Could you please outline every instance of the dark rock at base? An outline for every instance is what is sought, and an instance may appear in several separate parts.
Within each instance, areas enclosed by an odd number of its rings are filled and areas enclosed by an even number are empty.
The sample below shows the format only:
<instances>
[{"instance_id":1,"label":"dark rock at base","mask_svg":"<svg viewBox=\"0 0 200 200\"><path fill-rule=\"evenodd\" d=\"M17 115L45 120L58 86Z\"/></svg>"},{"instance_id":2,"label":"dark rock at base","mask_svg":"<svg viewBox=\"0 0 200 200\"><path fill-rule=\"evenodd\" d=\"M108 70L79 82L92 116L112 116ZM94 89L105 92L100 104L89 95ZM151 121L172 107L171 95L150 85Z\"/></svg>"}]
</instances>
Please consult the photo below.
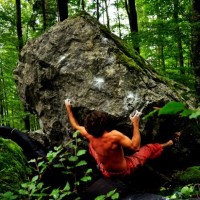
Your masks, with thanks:
<instances>
[{"instance_id":1,"label":"dark rock at base","mask_svg":"<svg viewBox=\"0 0 200 200\"><path fill-rule=\"evenodd\" d=\"M120 199L125 200L165 200L166 198L159 195L147 193L142 193L142 194L134 192L134 185L131 191L130 187L131 189L131 185L127 185L126 183L119 179L111 179L102 177L92 184L83 195L83 197L82 198L86 200L90 199L94 199L98 196L107 194L111 191L116 189L116 193L117 191L120 195Z\"/></svg>"},{"instance_id":2,"label":"dark rock at base","mask_svg":"<svg viewBox=\"0 0 200 200\"><path fill-rule=\"evenodd\" d=\"M48 147L46 146L47 147L42 146L39 142L33 140L29 135L24 133L20 131L15 128L13 128L6 126L0 126L0 137L7 138L5 139L10 139L19 145L23 150L24 155L26 156L28 160L40 157L45 158L48 151Z\"/></svg>"},{"instance_id":3,"label":"dark rock at base","mask_svg":"<svg viewBox=\"0 0 200 200\"><path fill-rule=\"evenodd\" d=\"M160 195L153 194L147 193L143 193L145 194L136 194L130 195L122 199L123 200L166 200L168 199Z\"/></svg>"},{"instance_id":4,"label":"dark rock at base","mask_svg":"<svg viewBox=\"0 0 200 200\"><path fill-rule=\"evenodd\" d=\"M121 195L122 194L126 193L126 186L121 180L117 179L111 179L102 177L102 178L99 179L90 186L82 196L82 197L84 200L93 199L98 196L102 195L106 195L109 192L117 188L117 193L118 191Z\"/></svg>"}]
</instances>

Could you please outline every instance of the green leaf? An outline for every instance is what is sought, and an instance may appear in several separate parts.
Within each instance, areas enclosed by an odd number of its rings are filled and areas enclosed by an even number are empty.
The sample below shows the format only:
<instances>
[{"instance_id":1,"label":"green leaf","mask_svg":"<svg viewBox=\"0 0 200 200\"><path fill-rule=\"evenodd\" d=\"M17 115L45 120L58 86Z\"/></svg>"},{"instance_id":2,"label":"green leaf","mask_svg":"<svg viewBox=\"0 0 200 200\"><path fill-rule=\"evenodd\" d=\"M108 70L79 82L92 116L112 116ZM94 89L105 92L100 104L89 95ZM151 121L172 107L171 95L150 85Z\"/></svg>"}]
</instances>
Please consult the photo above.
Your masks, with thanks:
<instances>
[{"instance_id":1,"label":"green leaf","mask_svg":"<svg viewBox=\"0 0 200 200\"><path fill-rule=\"evenodd\" d=\"M79 186L80 184L79 180L78 182L77 180L74 184L74 185Z\"/></svg>"},{"instance_id":2,"label":"green leaf","mask_svg":"<svg viewBox=\"0 0 200 200\"><path fill-rule=\"evenodd\" d=\"M32 159L27 162L29 163L35 163L36 161L36 159Z\"/></svg>"},{"instance_id":3,"label":"green leaf","mask_svg":"<svg viewBox=\"0 0 200 200\"><path fill-rule=\"evenodd\" d=\"M171 194L170 199L177 199L177 197L176 193L172 195Z\"/></svg>"},{"instance_id":4,"label":"green leaf","mask_svg":"<svg viewBox=\"0 0 200 200\"><path fill-rule=\"evenodd\" d=\"M191 119L195 119L200 116L200 110L196 110L188 117Z\"/></svg>"},{"instance_id":5,"label":"green leaf","mask_svg":"<svg viewBox=\"0 0 200 200\"><path fill-rule=\"evenodd\" d=\"M115 193L111 196L111 199L119 199L119 193L117 192Z\"/></svg>"},{"instance_id":6,"label":"green leaf","mask_svg":"<svg viewBox=\"0 0 200 200\"><path fill-rule=\"evenodd\" d=\"M58 199L60 190L58 189L53 189L53 190L50 195L53 196L54 199Z\"/></svg>"},{"instance_id":7,"label":"green leaf","mask_svg":"<svg viewBox=\"0 0 200 200\"><path fill-rule=\"evenodd\" d=\"M59 161L62 162L66 160L66 158L60 158Z\"/></svg>"},{"instance_id":8,"label":"green leaf","mask_svg":"<svg viewBox=\"0 0 200 200\"><path fill-rule=\"evenodd\" d=\"M86 174L88 174L92 172L92 168L88 168L90 169L87 169Z\"/></svg>"},{"instance_id":9,"label":"green leaf","mask_svg":"<svg viewBox=\"0 0 200 200\"><path fill-rule=\"evenodd\" d=\"M61 168L65 166L64 165L60 163L56 164L54 164L53 167L57 168Z\"/></svg>"},{"instance_id":10,"label":"green leaf","mask_svg":"<svg viewBox=\"0 0 200 200\"><path fill-rule=\"evenodd\" d=\"M99 195L101 196L97 196L94 200L105 200L106 199L106 195Z\"/></svg>"},{"instance_id":11,"label":"green leaf","mask_svg":"<svg viewBox=\"0 0 200 200\"><path fill-rule=\"evenodd\" d=\"M63 194L61 194L59 199L63 199L66 195L72 194L68 192L67 192Z\"/></svg>"},{"instance_id":12,"label":"green leaf","mask_svg":"<svg viewBox=\"0 0 200 200\"><path fill-rule=\"evenodd\" d=\"M80 134L80 131L78 129L77 131L73 133L73 138L75 138L79 135L77 134Z\"/></svg>"},{"instance_id":13,"label":"green leaf","mask_svg":"<svg viewBox=\"0 0 200 200\"><path fill-rule=\"evenodd\" d=\"M91 176L85 176L81 178L81 181L86 182L92 180Z\"/></svg>"},{"instance_id":14,"label":"green leaf","mask_svg":"<svg viewBox=\"0 0 200 200\"><path fill-rule=\"evenodd\" d=\"M11 200L18 199L18 195L14 195L14 193L9 191L10 192L7 192L2 195L3 199Z\"/></svg>"},{"instance_id":15,"label":"green leaf","mask_svg":"<svg viewBox=\"0 0 200 200\"><path fill-rule=\"evenodd\" d=\"M43 189L42 188L44 184L41 182L37 184L37 188L39 189Z\"/></svg>"},{"instance_id":16,"label":"green leaf","mask_svg":"<svg viewBox=\"0 0 200 200\"><path fill-rule=\"evenodd\" d=\"M38 167L42 166L44 163L44 161L42 161L38 163Z\"/></svg>"},{"instance_id":17,"label":"green leaf","mask_svg":"<svg viewBox=\"0 0 200 200\"><path fill-rule=\"evenodd\" d=\"M194 188L192 186L188 187L190 186L185 186L181 189L181 193L187 196L188 198L190 195L194 190Z\"/></svg>"},{"instance_id":18,"label":"green leaf","mask_svg":"<svg viewBox=\"0 0 200 200\"><path fill-rule=\"evenodd\" d=\"M24 195L28 195L29 194L27 190L20 189L19 192L19 194Z\"/></svg>"},{"instance_id":19,"label":"green leaf","mask_svg":"<svg viewBox=\"0 0 200 200\"><path fill-rule=\"evenodd\" d=\"M70 171L64 171L61 173L66 174L74 174ZM72 166L71 169L73 168Z\"/></svg>"},{"instance_id":20,"label":"green leaf","mask_svg":"<svg viewBox=\"0 0 200 200\"><path fill-rule=\"evenodd\" d=\"M70 190L70 186L69 182L67 182L63 190L68 191Z\"/></svg>"},{"instance_id":21,"label":"green leaf","mask_svg":"<svg viewBox=\"0 0 200 200\"><path fill-rule=\"evenodd\" d=\"M27 188L29 186L29 182L27 183L22 183L21 186L23 188Z\"/></svg>"},{"instance_id":22,"label":"green leaf","mask_svg":"<svg viewBox=\"0 0 200 200\"><path fill-rule=\"evenodd\" d=\"M194 111L186 109L184 110L183 111L181 114L182 117L186 117L190 116L193 112Z\"/></svg>"},{"instance_id":23,"label":"green leaf","mask_svg":"<svg viewBox=\"0 0 200 200\"><path fill-rule=\"evenodd\" d=\"M171 101L173 102L170 102L168 103L159 110L158 115L174 115L184 110L185 109L185 105L183 103L179 102Z\"/></svg>"},{"instance_id":24,"label":"green leaf","mask_svg":"<svg viewBox=\"0 0 200 200\"><path fill-rule=\"evenodd\" d=\"M59 152L63 150L61 149L63 149L61 145L57 147L55 145L54 150L58 152L59 150Z\"/></svg>"},{"instance_id":25,"label":"green leaf","mask_svg":"<svg viewBox=\"0 0 200 200\"><path fill-rule=\"evenodd\" d=\"M34 182L38 180L39 176L37 175L33 177L31 181L32 182Z\"/></svg>"},{"instance_id":26,"label":"green leaf","mask_svg":"<svg viewBox=\"0 0 200 200\"><path fill-rule=\"evenodd\" d=\"M87 162L84 160L82 160L76 164L76 167L80 166L87 165Z\"/></svg>"},{"instance_id":27,"label":"green leaf","mask_svg":"<svg viewBox=\"0 0 200 200\"><path fill-rule=\"evenodd\" d=\"M116 189L109 191L107 195L107 197L111 197L116 191Z\"/></svg>"},{"instance_id":28,"label":"green leaf","mask_svg":"<svg viewBox=\"0 0 200 200\"><path fill-rule=\"evenodd\" d=\"M145 120L149 118L154 115L154 114L158 112L158 110L154 110L148 113L148 114L141 118Z\"/></svg>"},{"instance_id":29,"label":"green leaf","mask_svg":"<svg viewBox=\"0 0 200 200\"><path fill-rule=\"evenodd\" d=\"M35 183L31 183L29 186L29 191L30 189L32 194L36 191L36 187Z\"/></svg>"},{"instance_id":30,"label":"green leaf","mask_svg":"<svg viewBox=\"0 0 200 200\"><path fill-rule=\"evenodd\" d=\"M76 156L70 156L68 160L72 162L74 162L78 160L78 157Z\"/></svg>"},{"instance_id":31,"label":"green leaf","mask_svg":"<svg viewBox=\"0 0 200 200\"><path fill-rule=\"evenodd\" d=\"M77 156L80 156L85 154L86 152L86 150L82 149L84 150L80 150L77 152Z\"/></svg>"}]
</instances>

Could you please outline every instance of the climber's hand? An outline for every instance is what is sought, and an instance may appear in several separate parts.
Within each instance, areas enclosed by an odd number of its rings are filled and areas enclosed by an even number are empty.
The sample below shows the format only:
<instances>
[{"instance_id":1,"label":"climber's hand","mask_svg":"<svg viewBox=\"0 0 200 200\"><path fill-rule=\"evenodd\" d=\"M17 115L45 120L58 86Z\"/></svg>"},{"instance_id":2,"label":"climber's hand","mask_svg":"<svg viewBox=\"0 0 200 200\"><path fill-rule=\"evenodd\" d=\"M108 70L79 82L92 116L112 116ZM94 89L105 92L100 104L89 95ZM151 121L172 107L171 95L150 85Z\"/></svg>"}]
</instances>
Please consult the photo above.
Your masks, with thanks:
<instances>
[{"instance_id":1,"label":"climber's hand","mask_svg":"<svg viewBox=\"0 0 200 200\"><path fill-rule=\"evenodd\" d=\"M66 100L65 98L65 106L67 107L71 107L71 101L68 97Z\"/></svg>"},{"instance_id":2,"label":"climber's hand","mask_svg":"<svg viewBox=\"0 0 200 200\"><path fill-rule=\"evenodd\" d=\"M137 110L133 112L129 115L129 117L131 121L135 126L136 122L138 125L140 118L140 117L142 114L142 112L140 112Z\"/></svg>"}]
</instances>

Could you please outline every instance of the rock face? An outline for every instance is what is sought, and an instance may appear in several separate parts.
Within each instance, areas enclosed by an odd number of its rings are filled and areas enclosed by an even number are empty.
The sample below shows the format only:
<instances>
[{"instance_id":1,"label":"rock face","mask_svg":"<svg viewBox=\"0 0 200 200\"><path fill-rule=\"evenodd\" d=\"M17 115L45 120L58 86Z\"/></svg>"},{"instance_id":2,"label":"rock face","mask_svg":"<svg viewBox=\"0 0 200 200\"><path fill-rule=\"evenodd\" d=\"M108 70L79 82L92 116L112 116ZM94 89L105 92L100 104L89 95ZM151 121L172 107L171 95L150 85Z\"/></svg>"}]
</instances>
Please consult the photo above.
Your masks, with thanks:
<instances>
[{"instance_id":1,"label":"rock face","mask_svg":"<svg viewBox=\"0 0 200 200\"><path fill-rule=\"evenodd\" d=\"M165 80L161 77L146 63L144 59L135 52L127 47L118 37L112 34L103 26L90 16L86 14L79 14L81 15L66 20L53 26L51 29L33 41L27 43L21 52L20 60L17 67L14 72L14 75L20 96L27 110L37 114L40 119L44 132L47 136L52 144L59 144L66 140L70 128L64 105L64 101L67 97L71 99L75 115L77 115L78 120L81 124L85 116L91 110L96 109L104 111L110 115L114 123L121 125L121 130L125 133L131 132L132 127L129 121L129 115L133 110L142 109L144 113L151 111L153 106L162 106L166 103L173 100L186 102L183 97L188 89L179 87L178 84Z\"/></svg>"}]
</instances>

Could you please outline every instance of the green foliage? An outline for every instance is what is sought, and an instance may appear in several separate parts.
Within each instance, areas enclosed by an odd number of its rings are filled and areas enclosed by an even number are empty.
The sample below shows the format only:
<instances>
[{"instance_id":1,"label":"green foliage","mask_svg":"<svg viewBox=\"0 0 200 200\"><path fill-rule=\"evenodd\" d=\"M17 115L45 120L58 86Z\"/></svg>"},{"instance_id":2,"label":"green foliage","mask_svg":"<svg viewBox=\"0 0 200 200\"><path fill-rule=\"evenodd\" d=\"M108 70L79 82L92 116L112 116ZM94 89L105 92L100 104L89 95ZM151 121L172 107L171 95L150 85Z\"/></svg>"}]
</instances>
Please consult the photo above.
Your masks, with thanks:
<instances>
[{"instance_id":1,"label":"green foliage","mask_svg":"<svg viewBox=\"0 0 200 200\"><path fill-rule=\"evenodd\" d=\"M103 200L110 199L114 200L115 199L119 199L119 194L116 190L115 188L114 190L112 190L105 195L101 195L95 198L95 200Z\"/></svg>"},{"instance_id":2,"label":"green foliage","mask_svg":"<svg viewBox=\"0 0 200 200\"><path fill-rule=\"evenodd\" d=\"M190 184L186 185L187 186L177 188L177 190L171 195L167 197L170 199L174 199L178 200L183 199L188 199L192 197L196 198L194 197L197 197L198 198L200 194L200 185L198 184Z\"/></svg>"},{"instance_id":3,"label":"green foliage","mask_svg":"<svg viewBox=\"0 0 200 200\"><path fill-rule=\"evenodd\" d=\"M14 190L9 190L12 188L7 188L7 190L4 190L4 193L0 193L0 198L3 200L26 199L35 199L39 200L46 199L54 200L71 199L77 200L80 199L80 193L85 186L92 180L92 168L87 168L87 162L83 158L87 151L84 149L80 148L81 141L78 137L79 132L78 131L73 134L74 139L67 142L65 146L59 146L48 152L46 161L38 161L34 159L29 161L29 163L35 164L35 169L38 175L35 175L26 182L21 183L21 187L15 187ZM57 188L47 187L41 180L44 175L49 167L59 168L63 174L67 175L66 180L66 184L62 187ZM109 192L105 195L96 196L96 200L107 199L119 199L119 194L116 189ZM21 148L17 147L20 151L21 153ZM23 170L26 168L20 166ZM57 160L56 165L54 160Z\"/></svg>"},{"instance_id":4,"label":"green foliage","mask_svg":"<svg viewBox=\"0 0 200 200\"><path fill-rule=\"evenodd\" d=\"M158 115L168 115L166 114L170 115L174 115L181 112L181 111L185 110L185 105L183 103L179 102L171 101L173 102L170 102L165 105L159 110Z\"/></svg>"},{"instance_id":5,"label":"green foliage","mask_svg":"<svg viewBox=\"0 0 200 200\"><path fill-rule=\"evenodd\" d=\"M20 184L27 179L27 176L31 173L31 169L27 166L27 161L24 155L22 150L16 143L11 140L7 139L4 139L0 137L0 191L2 192L11 191L11 192L15 190L20 188Z\"/></svg>"},{"instance_id":6,"label":"green foliage","mask_svg":"<svg viewBox=\"0 0 200 200\"><path fill-rule=\"evenodd\" d=\"M20 189L18 186L18 190L10 190L10 188L4 191L5 193L0 194L1 199L38 199L42 199L47 197L50 199L60 200L67 197L73 199L79 199L79 194L78 192L82 185L87 183L92 180L91 173L92 175L92 168L86 168L87 162L83 158L87 151L84 149L80 149L79 145L82 141L78 137L78 132L73 133L74 139L66 143L65 147L61 146L56 147L55 146L53 150L49 151L46 157L47 161L41 160L38 161L34 159L29 161L29 163L35 164L35 169L38 175L34 175L29 181L22 183ZM66 185L62 188L56 188L46 187L44 183L40 181L49 167L59 168L63 173L63 174L67 175L66 180ZM25 168L20 166L23 170ZM58 162L54 162L56 159Z\"/></svg>"},{"instance_id":7,"label":"green foliage","mask_svg":"<svg viewBox=\"0 0 200 200\"><path fill-rule=\"evenodd\" d=\"M192 9L191 6L191 2L186 0L175 1L170 4L167 0L162 1L146 0L138 0L136 2L138 18L139 31L140 51L142 56L151 63L151 64L158 72L167 77L176 81L184 84L192 88L194 87L194 81L193 68L191 64L191 43L191 13Z\"/></svg>"},{"instance_id":8,"label":"green foliage","mask_svg":"<svg viewBox=\"0 0 200 200\"><path fill-rule=\"evenodd\" d=\"M172 101L167 103L163 106L163 107L157 110L153 110L143 117L143 119L149 119L147 118L154 116L152 115L158 114L158 116L167 115L180 115L182 117L188 117L190 119L195 119L199 118L200 114L200 108L192 109L187 109L186 105L185 104L181 102Z\"/></svg>"},{"instance_id":9,"label":"green foliage","mask_svg":"<svg viewBox=\"0 0 200 200\"><path fill-rule=\"evenodd\" d=\"M194 183L199 183L200 177L200 166L194 166L187 168L185 171L181 172L179 172L176 176L176 178L180 181L185 184Z\"/></svg>"}]
</instances>

